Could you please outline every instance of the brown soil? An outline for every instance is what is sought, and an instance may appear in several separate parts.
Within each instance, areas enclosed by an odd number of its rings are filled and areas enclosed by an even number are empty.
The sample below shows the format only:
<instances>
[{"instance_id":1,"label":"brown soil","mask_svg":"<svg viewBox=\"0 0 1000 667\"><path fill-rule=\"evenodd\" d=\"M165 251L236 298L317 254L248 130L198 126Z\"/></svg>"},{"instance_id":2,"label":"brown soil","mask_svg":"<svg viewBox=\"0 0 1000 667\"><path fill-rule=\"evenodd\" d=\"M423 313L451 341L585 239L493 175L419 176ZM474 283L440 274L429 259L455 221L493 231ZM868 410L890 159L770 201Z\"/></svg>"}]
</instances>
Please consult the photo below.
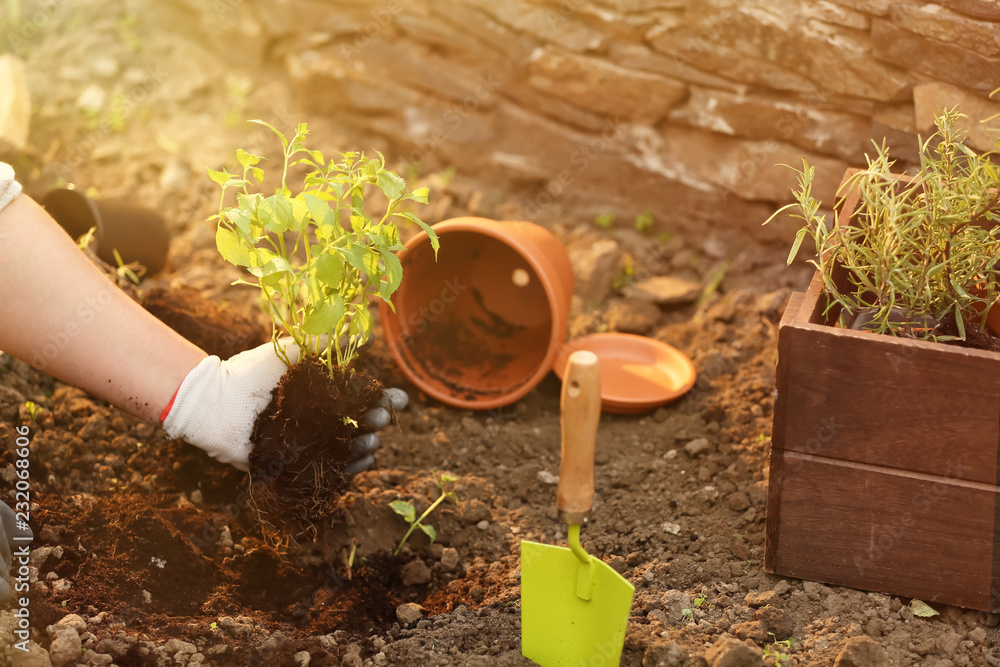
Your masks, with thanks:
<instances>
[{"instance_id":1,"label":"brown soil","mask_svg":"<svg viewBox=\"0 0 1000 667\"><path fill-rule=\"evenodd\" d=\"M381 384L369 376L351 369L335 369L332 378L323 363L313 357L306 357L289 369L273 392L271 401L258 418L251 436L250 471L250 498L266 522L298 532L306 531L314 535L317 528L335 512L339 496L346 486L344 467L351 458L350 445L353 438L371 430L361 425L361 421L381 392Z\"/></svg>"},{"instance_id":2,"label":"brown soil","mask_svg":"<svg viewBox=\"0 0 1000 667\"><path fill-rule=\"evenodd\" d=\"M257 322L232 311L203 296L196 290L189 287L182 287L177 289L153 288L143 296L141 303L145 309L210 355L215 355L225 360L240 352L254 348L268 341L270 336Z\"/></svg>"},{"instance_id":3,"label":"brown soil","mask_svg":"<svg viewBox=\"0 0 1000 667\"><path fill-rule=\"evenodd\" d=\"M368 362L382 384L406 388L413 399L394 427L383 429L376 468L355 478L344 490L321 543L269 544L251 510L244 474L75 389L0 354L0 499L14 503L14 426L24 423L31 429L32 550L31 634L36 654L53 646L47 626L71 614L79 616L81 649L68 665L192 665L231 667L256 665L309 666L526 666L519 650L519 544L522 539L565 545L565 528L557 521L553 480L559 465L559 382L551 375L516 404L484 414L437 405L408 384L383 351ZM937 604L935 618L914 617L905 598L771 575L762 567L777 323L791 289L804 290L813 269L784 264L787 248L723 243L724 225L659 244L623 228L614 233L592 229L593 211L570 211L556 203L545 215L565 242L584 238L572 224L617 241L641 270L706 282L725 273L716 293L698 306L664 307L648 333L692 357L699 381L685 397L646 416L602 416L597 445L595 517L582 536L585 549L606 561L637 586L621 664L631 667L700 666L709 647L730 635L751 647L762 663L831 666L850 638L869 636L895 666L981 667L1000 664L995 617ZM216 211L219 189L204 176L205 166L222 167L237 146L271 152L278 142L252 125L225 122L235 104L225 83L230 75L247 76L250 84L241 117L273 120L283 129L307 120L316 146L386 148L350 135L324 118L300 115L281 77L205 51L188 23L169 30L162 13L185 3L147 3L141 12L120 0L53 4L22 54L40 113L33 114L29 150L11 158L28 193L38 196L64 179L158 208L171 225L170 273L143 282L143 290L182 284L243 313L256 308L252 290L233 284L242 274L218 258L212 225L202 222ZM468 214L510 220L526 194L484 189L482 173L427 178L432 206L424 217L434 221ZM435 544L417 530L395 560L390 554L408 527L387 503L406 499L421 513L437 496L433 475L443 469L457 475L458 504L444 502L428 520L438 530ZM122 131L90 127L76 100L93 83L111 99L133 100ZM573 313L575 336L607 327L608 303ZM12 613L0 611L0 666L8 655ZM402 602L423 606L423 619L404 623L394 615ZM236 3L226 3L232 20L212 21L203 30L242 25ZM355 541L360 544L350 579L338 556ZM86 68L97 56L111 63L115 76ZM23 408L27 399L44 409L34 422ZM131 30L142 36L135 49L126 38ZM156 80L130 83L147 70ZM230 38L213 41L234 54Z\"/></svg>"}]
</instances>

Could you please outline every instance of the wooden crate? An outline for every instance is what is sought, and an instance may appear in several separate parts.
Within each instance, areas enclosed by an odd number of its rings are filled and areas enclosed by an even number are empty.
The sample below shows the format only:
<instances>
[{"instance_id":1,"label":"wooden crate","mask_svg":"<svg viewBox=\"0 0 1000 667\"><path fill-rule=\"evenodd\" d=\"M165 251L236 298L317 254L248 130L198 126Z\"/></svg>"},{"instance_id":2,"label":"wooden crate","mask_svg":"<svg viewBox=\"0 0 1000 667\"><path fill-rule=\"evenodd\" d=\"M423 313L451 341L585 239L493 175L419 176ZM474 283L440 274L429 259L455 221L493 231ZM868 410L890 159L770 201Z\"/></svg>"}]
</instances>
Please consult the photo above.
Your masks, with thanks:
<instances>
[{"instance_id":1,"label":"wooden crate","mask_svg":"<svg viewBox=\"0 0 1000 667\"><path fill-rule=\"evenodd\" d=\"M996 510L1000 456L1000 354L834 327L823 314L825 303L820 277L815 276L806 294L794 294L781 320L766 526L765 570L773 573L983 610L1000 611L1000 550L994 549L1000 521Z\"/></svg>"}]
</instances>

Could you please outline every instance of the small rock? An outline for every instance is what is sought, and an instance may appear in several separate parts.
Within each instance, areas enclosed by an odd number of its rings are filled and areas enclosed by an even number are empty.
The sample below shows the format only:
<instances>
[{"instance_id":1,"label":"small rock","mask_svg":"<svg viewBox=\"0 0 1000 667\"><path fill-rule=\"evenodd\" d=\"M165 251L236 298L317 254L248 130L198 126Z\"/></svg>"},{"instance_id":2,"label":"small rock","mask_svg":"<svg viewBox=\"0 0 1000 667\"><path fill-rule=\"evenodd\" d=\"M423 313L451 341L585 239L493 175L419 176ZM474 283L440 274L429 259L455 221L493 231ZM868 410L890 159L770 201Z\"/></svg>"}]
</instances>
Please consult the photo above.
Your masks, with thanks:
<instances>
[{"instance_id":1,"label":"small rock","mask_svg":"<svg viewBox=\"0 0 1000 667\"><path fill-rule=\"evenodd\" d=\"M668 590L663 596L663 605L670 624L679 624L684 620L683 609L692 609L692 602L690 596L683 592L678 590Z\"/></svg>"},{"instance_id":2,"label":"small rock","mask_svg":"<svg viewBox=\"0 0 1000 667\"><path fill-rule=\"evenodd\" d=\"M181 192L185 190L190 180L191 171L185 162L178 158L174 157L167 161L160 175L159 183L161 190L168 193L173 192Z\"/></svg>"},{"instance_id":3,"label":"small rock","mask_svg":"<svg viewBox=\"0 0 1000 667\"><path fill-rule=\"evenodd\" d=\"M179 653L188 656L195 654L198 650L194 644L177 639L169 639L163 646L164 650L171 655L175 656Z\"/></svg>"},{"instance_id":4,"label":"small rock","mask_svg":"<svg viewBox=\"0 0 1000 667\"><path fill-rule=\"evenodd\" d=\"M662 525L664 532L674 535L678 535L681 531L681 527L679 524L671 522L664 522Z\"/></svg>"},{"instance_id":5,"label":"small rock","mask_svg":"<svg viewBox=\"0 0 1000 667\"><path fill-rule=\"evenodd\" d=\"M749 508L750 504L749 497L745 493L737 491L729 495L727 502L730 508L735 511L740 512L744 511Z\"/></svg>"},{"instance_id":6,"label":"small rock","mask_svg":"<svg viewBox=\"0 0 1000 667\"><path fill-rule=\"evenodd\" d=\"M610 555L605 557L605 562L614 570L620 574L625 572L627 565L625 560L623 557L616 555Z\"/></svg>"},{"instance_id":7,"label":"small rock","mask_svg":"<svg viewBox=\"0 0 1000 667\"><path fill-rule=\"evenodd\" d=\"M746 644L730 636L723 636L703 655L708 667L759 667L762 663L760 649L753 649Z\"/></svg>"},{"instance_id":8,"label":"small rock","mask_svg":"<svg viewBox=\"0 0 1000 667\"><path fill-rule=\"evenodd\" d=\"M74 664L80 656L82 648L80 637L76 630L71 626L58 627L55 633L49 648L49 657L54 667L63 667L66 665Z\"/></svg>"},{"instance_id":9,"label":"small rock","mask_svg":"<svg viewBox=\"0 0 1000 667\"><path fill-rule=\"evenodd\" d=\"M675 305L691 303L697 299L703 289L699 283L668 276L655 276L646 280L633 284L626 292L628 296L651 301L660 305Z\"/></svg>"},{"instance_id":10,"label":"small rock","mask_svg":"<svg viewBox=\"0 0 1000 667\"><path fill-rule=\"evenodd\" d=\"M480 520L476 525L476 526L479 530L484 531L488 529L490 524L489 522L485 520Z\"/></svg>"},{"instance_id":11,"label":"small rock","mask_svg":"<svg viewBox=\"0 0 1000 667\"><path fill-rule=\"evenodd\" d=\"M309 667L310 662L311 658L309 651L304 650L298 652L294 654L293 658L297 667Z\"/></svg>"},{"instance_id":12,"label":"small rock","mask_svg":"<svg viewBox=\"0 0 1000 667\"><path fill-rule=\"evenodd\" d=\"M54 626L50 626L50 628L54 628L52 635L53 634L63 627L69 627L74 629L79 634L87 631L85 622L82 617L77 614L68 614L58 621Z\"/></svg>"},{"instance_id":13,"label":"small rock","mask_svg":"<svg viewBox=\"0 0 1000 667\"><path fill-rule=\"evenodd\" d=\"M219 537L217 541L218 546L225 548L231 548L234 544L231 533L231 530L229 526L225 526L222 530Z\"/></svg>"},{"instance_id":14,"label":"small rock","mask_svg":"<svg viewBox=\"0 0 1000 667\"><path fill-rule=\"evenodd\" d=\"M43 526L39 535L39 540L46 543L59 544L61 541L62 536L66 530L66 526L62 525L50 525Z\"/></svg>"},{"instance_id":15,"label":"small rock","mask_svg":"<svg viewBox=\"0 0 1000 667\"><path fill-rule=\"evenodd\" d=\"M766 629L762 621L751 621L738 623L732 626L729 631L738 638L742 640L749 640L759 645L764 643L768 637Z\"/></svg>"},{"instance_id":16,"label":"small rock","mask_svg":"<svg viewBox=\"0 0 1000 667\"><path fill-rule=\"evenodd\" d=\"M115 661L125 657L130 647L126 642L108 637L100 640L95 647L97 651L111 656Z\"/></svg>"},{"instance_id":17,"label":"small rock","mask_svg":"<svg viewBox=\"0 0 1000 667\"><path fill-rule=\"evenodd\" d=\"M755 591L748 593L745 597L745 603L752 608L761 607L771 603L777 595L775 591L771 590L767 590L765 591Z\"/></svg>"},{"instance_id":18,"label":"small rock","mask_svg":"<svg viewBox=\"0 0 1000 667\"><path fill-rule=\"evenodd\" d=\"M456 548L446 547L442 549L441 560L441 565L447 570L453 570L458 567L460 561L460 557Z\"/></svg>"},{"instance_id":19,"label":"small rock","mask_svg":"<svg viewBox=\"0 0 1000 667\"><path fill-rule=\"evenodd\" d=\"M406 564L402 569L401 576L403 585L407 586L422 585L428 583L431 579L431 571L422 559L417 559Z\"/></svg>"},{"instance_id":20,"label":"small rock","mask_svg":"<svg viewBox=\"0 0 1000 667\"><path fill-rule=\"evenodd\" d=\"M110 78L116 76L119 71L119 64L117 60L111 56L106 54L95 56L90 62L90 70L96 76L102 78Z\"/></svg>"},{"instance_id":21,"label":"small rock","mask_svg":"<svg viewBox=\"0 0 1000 667\"><path fill-rule=\"evenodd\" d=\"M687 454L692 458L696 458L709 453L712 448L710 442L705 438L697 438L687 443L684 448Z\"/></svg>"},{"instance_id":22,"label":"small rock","mask_svg":"<svg viewBox=\"0 0 1000 667\"><path fill-rule=\"evenodd\" d=\"M540 482L547 485L554 485L558 484L559 478L558 476L553 474L546 470L542 470L537 473L537 477Z\"/></svg>"},{"instance_id":23,"label":"small rock","mask_svg":"<svg viewBox=\"0 0 1000 667\"><path fill-rule=\"evenodd\" d=\"M780 596L788 592L791 588L791 586L787 580L781 578L775 585L773 589L776 594Z\"/></svg>"},{"instance_id":24,"label":"small rock","mask_svg":"<svg viewBox=\"0 0 1000 667\"><path fill-rule=\"evenodd\" d=\"M686 667L689 663L690 655L679 647L676 642L655 642L646 647L642 663L642 667Z\"/></svg>"},{"instance_id":25,"label":"small rock","mask_svg":"<svg viewBox=\"0 0 1000 667\"><path fill-rule=\"evenodd\" d=\"M661 314L659 309L653 302L637 299L626 299L621 301L616 301L609 306L606 316L608 327L613 331L643 335L647 334L656 326Z\"/></svg>"},{"instance_id":26,"label":"small rock","mask_svg":"<svg viewBox=\"0 0 1000 667\"><path fill-rule=\"evenodd\" d=\"M760 621L764 626L767 633L775 635L776 639L780 641L789 638L793 633L794 627L793 623L784 610L775 607L768 604L758 609L754 614L754 619Z\"/></svg>"},{"instance_id":27,"label":"small rock","mask_svg":"<svg viewBox=\"0 0 1000 667\"><path fill-rule=\"evenodd\" d=\"M107 421L104 415L99 412L95 412L87 418L83 427L79 430L78 435L82 440L89 440L91 439L98 440L106 438L108 431Z\"/></svg>"},{"instance_id":28,"label":"small rock","mask_svg":"<svg viewBox=\"0 0 1000 667\"><path fill-rule=\"evenodd\" d=\"M835 660L834 667L888 667L892 664L885 650L871 638L865 635L861 635L850 638Z\"/></svg>"},{"instance_id":29,"label":"small rock","mask_svg":"<svg viewBox=\"0 0 1000 667\"><path fill-rule=\"evenodd\" d=\"M620 270L622 252L617 242L612 239L602 239L595 241L582 240L575 244L571 244L566 248L572 264L577 286L577 292L586 303L602 303L612 290L612 285Z\"/></svg>"},{"instance_id":30,"label":"small rock","mask_svg":"<svg viewBox=\"0 0 1000 667\"><path fill-rule=\"evenodd\" d=\"M421 606L415 603L405 603L398 606L396 610L397 618L401 624L406 625L416 622L422 618L424 610Z\"/></svg>"},{"instance_id":31,"label":"small rock","mask_svg":"<svg viewBox=\"0 0 1000 667\"><path fill-rule=\"evenodd\" d=\"M198 505L203 503L203 495L200 489L196 489L190 493L190 502L193 504Z\"/></svg>"},{"instance_id":32,"label":"small rock","mask_svg":"<svg viewBox=\"0 0 1000 667\"><path fill-rule=\"evenodd\" d=\"M803 581L803 590L811 600L818 600L821 595L829 592L829 588L820 583L813 581L807 581Z\"/></svg>"},{"instance_id":33,"label":"small rock","mask_svg":"<svg viewBox=\"0 0 1000 667\"><path fill-rule=\"evenodd\" d=\"M76 107L85 113L96 114L100 112L106 103L107 93L99 84L94 83L85 88L78 97L75 103Z\"/></svg>"}]
</instances>

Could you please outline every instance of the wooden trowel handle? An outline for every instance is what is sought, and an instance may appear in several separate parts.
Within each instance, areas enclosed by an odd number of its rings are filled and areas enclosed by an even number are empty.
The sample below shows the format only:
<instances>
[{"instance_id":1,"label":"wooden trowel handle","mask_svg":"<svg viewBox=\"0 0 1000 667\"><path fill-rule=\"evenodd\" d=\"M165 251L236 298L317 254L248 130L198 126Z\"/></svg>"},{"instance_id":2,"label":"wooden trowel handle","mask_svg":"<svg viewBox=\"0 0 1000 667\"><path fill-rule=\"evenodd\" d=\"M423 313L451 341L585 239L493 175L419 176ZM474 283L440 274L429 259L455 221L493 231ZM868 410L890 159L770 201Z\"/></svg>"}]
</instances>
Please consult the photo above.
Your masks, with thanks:
<instances>
[{"instance_id":1,"label":"wooden trowel handle","mask_svg":"<svg viewBox=\"0 0 1000 667\"><path fill-rule=\"evenodd\" d=\"M593 472L596 435L601 412L600 383L600 369L597 356L592 352L580 350L570 355L563 377L561 400L561 464L557 495L557 504L562 519L569 525L581 524L589 520L594 498Z\"/></svg>"}]
</instances>

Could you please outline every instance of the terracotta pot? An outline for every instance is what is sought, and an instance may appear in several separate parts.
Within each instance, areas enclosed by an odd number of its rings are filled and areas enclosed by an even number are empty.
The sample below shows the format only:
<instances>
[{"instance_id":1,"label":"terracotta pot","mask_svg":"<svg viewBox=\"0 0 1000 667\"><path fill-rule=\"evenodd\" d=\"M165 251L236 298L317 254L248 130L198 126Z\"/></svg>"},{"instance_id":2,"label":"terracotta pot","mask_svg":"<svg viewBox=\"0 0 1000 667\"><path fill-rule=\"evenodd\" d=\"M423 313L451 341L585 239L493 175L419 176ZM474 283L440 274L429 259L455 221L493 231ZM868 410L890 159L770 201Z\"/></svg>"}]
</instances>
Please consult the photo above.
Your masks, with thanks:
<instances>
[{"instance_id":1,"label":"terracotta pot","mask_svg":"<svg viewBox=\"0 0 1000 667\"><path fill-rule=\"evenodd\" d=\"M165 266L169 244L169 238L164 219L154 211L116 200L95 200L78 191L69 189L57 189L50 192L40 202L51 216L75 239L84 234L92 227L96 227L94 250L100 259L112 266L117 266L113 251L117 249L124 263L138 262L145 267L147 277L156 274Z\"/></svg>"},{"instance_id":2,"label":"terracotta pot","mask_svg":"<svg viewBox=\"0 0 1000 667\"><path fill-rule=\"evenodd\" d=\"M573 271L564 246L546 229L529 222L501 222L465 216L434 225L441 242L437 262L426 233L416 235L399 255L404 268L404 281L392 299L396 313L383 303L380 308L385 340L402 371L420 390L446 404L467 409L489 409L510 404L528 393L551 369L566 335L569 306L573 290Z\"/></svg>"}]
</instances>

